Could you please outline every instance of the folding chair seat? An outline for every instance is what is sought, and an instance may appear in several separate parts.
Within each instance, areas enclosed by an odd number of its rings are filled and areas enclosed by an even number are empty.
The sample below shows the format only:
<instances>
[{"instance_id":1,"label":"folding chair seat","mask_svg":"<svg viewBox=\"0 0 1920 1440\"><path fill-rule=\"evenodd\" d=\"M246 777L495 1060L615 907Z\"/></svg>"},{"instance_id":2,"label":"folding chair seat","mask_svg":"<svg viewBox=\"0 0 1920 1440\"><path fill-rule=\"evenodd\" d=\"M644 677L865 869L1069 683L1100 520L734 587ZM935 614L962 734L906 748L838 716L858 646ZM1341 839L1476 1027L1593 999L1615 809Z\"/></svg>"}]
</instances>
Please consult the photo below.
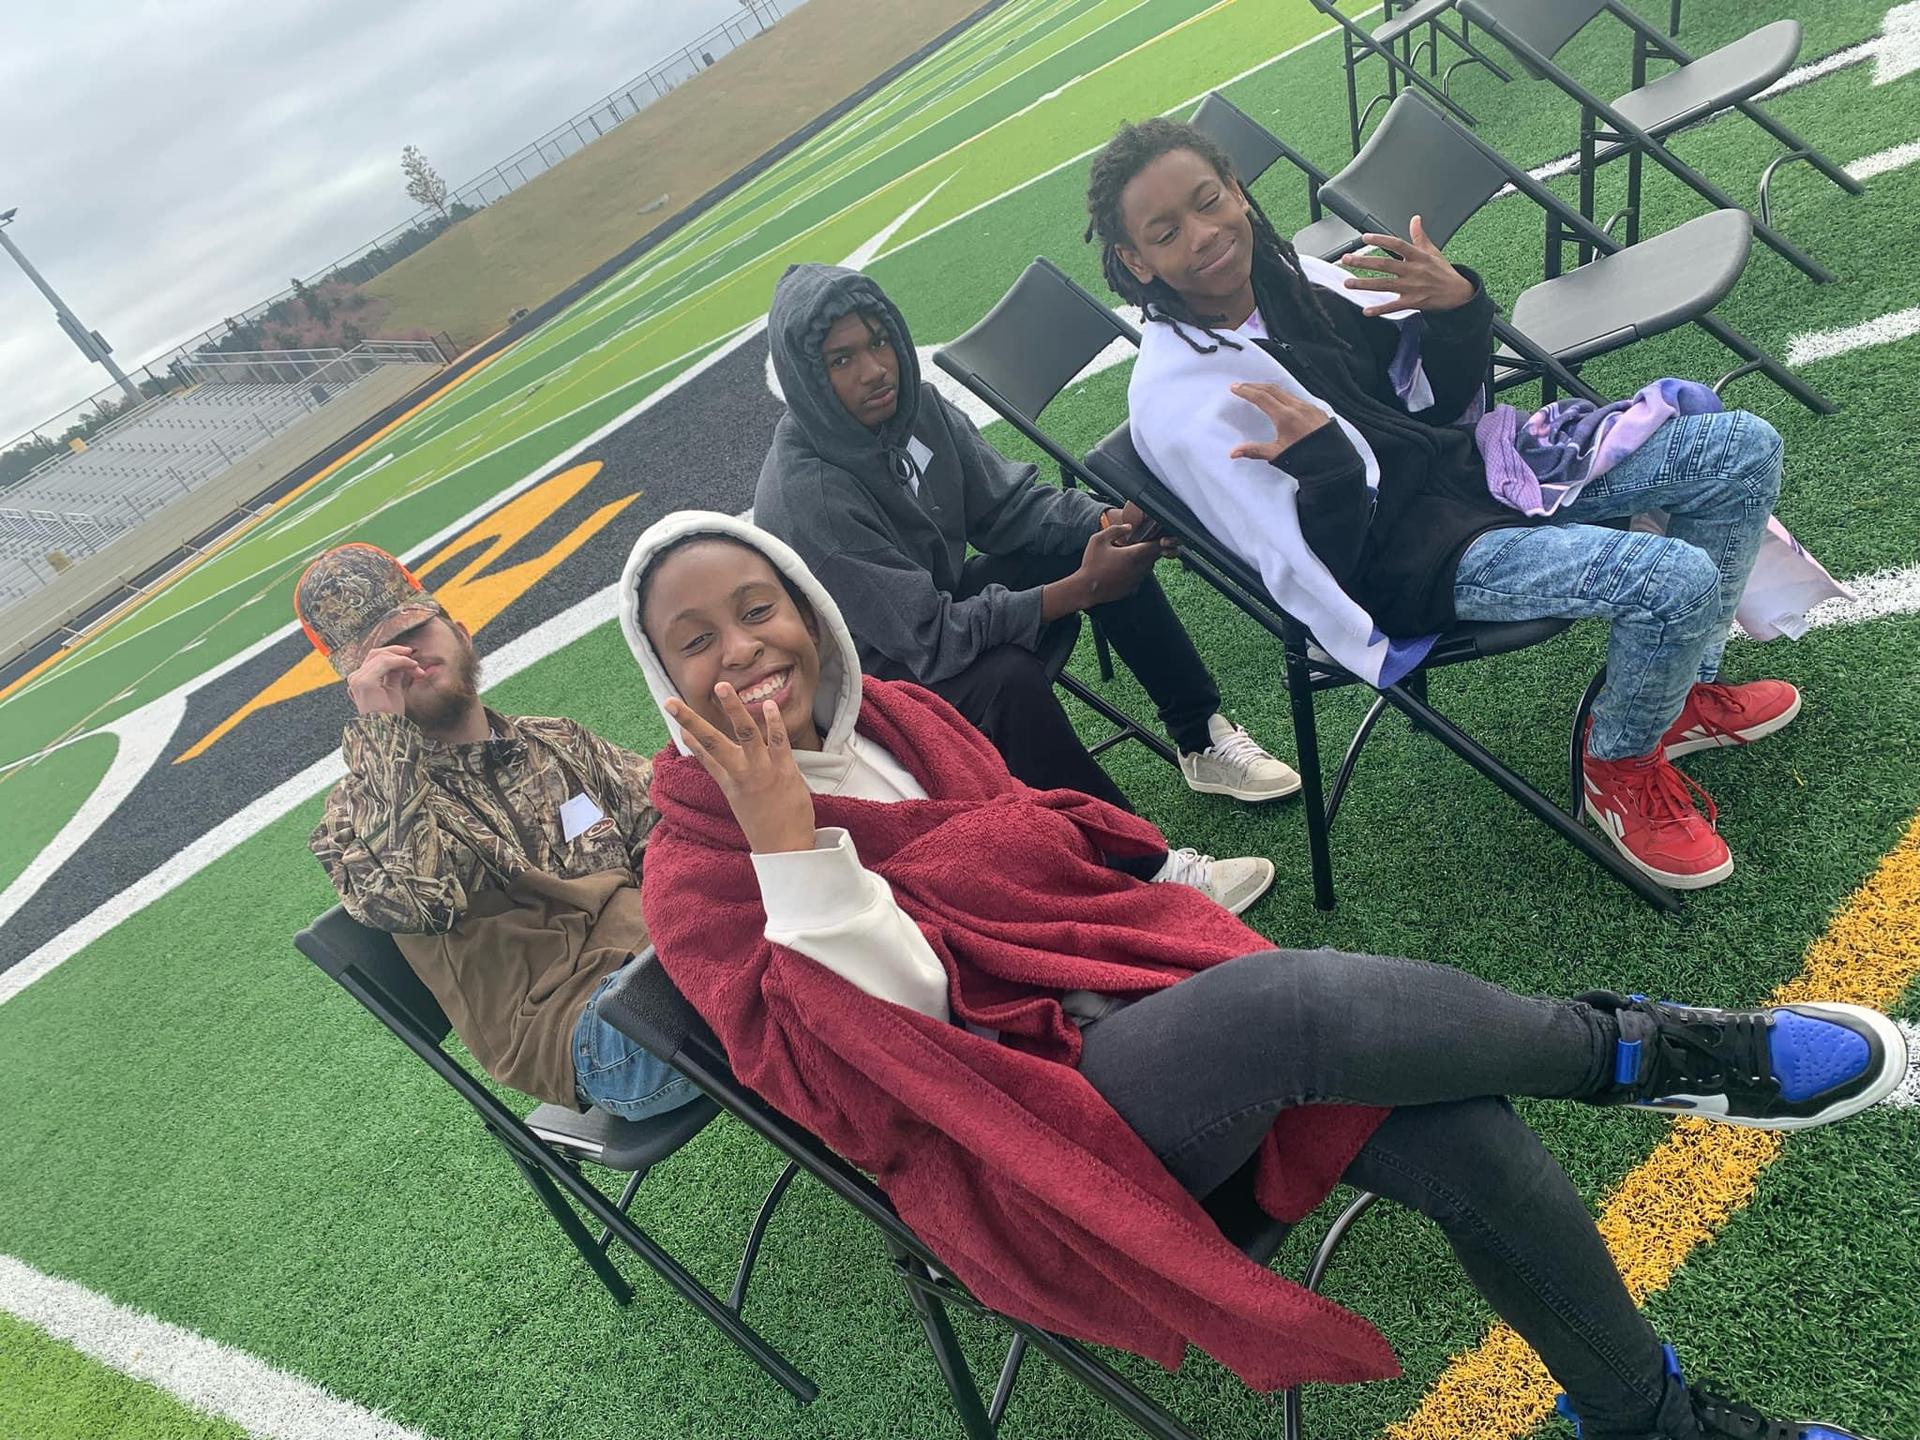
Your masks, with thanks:
<instances>
[{"instance_id":1,"label":"folding chair seat","mask_svg":"<svg viewBox=\"0 0 1920 1440\"><path fill-rule=\"evenodd\" d=\"M1295 233L1291 241L1299 252L1330 259L1359 246L1359 233L1338 216L1325 214L1318 194L1328 175L1298 151L1249 116L1217 91L1207 94L1191 116L1189 121L1225 151L1237 179L1248 190L1279 160L1286 159L1306 178L1310 223Z\"/></svg>"},{"instance_id":2,"label":"folding chair seat","mask_svg":"<svg viewBox=\"0 0 1920 1440\"><path fill-rule=\"evenodd\" d=\"M1643 161L1649 158L1718 208L1740 208L1711 180L1673 155L1662 138L1729 108L1736 109L1787 148L1760 176L1755 230L1764 242L1819 283L1833 280L1831 272L1771 227L1770 185L1780 165L1803 159L1850 195L1860 193L1862 184L1759 107L1754 99L1790 68L1800 50L1801 30L1797 20L1776 20L1703 57L1693 57L1619 0L1460 0L1461 12L1494 34L1530 73L1557 86L1581 106L1579 163L1580 213L1591 222L1595 216L1595 177L1599 166L1623 155L1629 158L1626 204L1603 228L1625 218L1627 245L1639 239ZM1631 30L1632 89L1610 102L1603 101L1554 60L1559 51L1604 11ZM1678 68L1650 81L1647 66L1653 60L1672 62Z\"/></svg>"},{"instance_id":3,"label":"folding chair seat","mask_svg":"<svg viewBox=\"0 0 1920 1440\"><path fill-rule=\"evenodd\" d=\"M1312 648L1306 627L1275 604L1258 575L1206 528L1141 462L1124 421L1082 461L1041 428L1038 416L1092 359L1116 341L1138 346L1139 332L1044 258L1035 260L984 319L934 356L937 365L982 399L1060 465L1064 474L1117 502L1132 500L1182 542L1182 561L1281 643L1305 808L1315 905L1325 910L1334 907L1329 832L1367 737L1389 706L1400 710L1641 898L1661 909L1677 909L1677 901L1593 834L1578 819L1580 765L1585 717L1601 683L1596 677L1577 709L1569 743L1569 809L1563 811L1426 702L1428 671L1538 644L1568 627L1560 620L1462 626L1442 639L1419 668L1399 683L1381 689L1350 744L1333 786L1323 790L1313 698L1317 691L1365 683Z\"/></svg>"},{"instance_id":4,"label":"folding chair seat","mask_svg":"<svg viewBox=\"0 0 1920 1440\"><path fill-rule=\"evenodd\" d=\"M1445 24L1445 17L1456 8L1457 0L1407 0L1396 16L1393 0L1383 5L1383 17L1370 33L1338 9L1338 0L1308 0L1314 7L1340 28L1349 117L1350 151L1357 154L1365 127L1376 106L1394 101L1402 86L1423 91L1469 126L1477 122L1449 95L1452 73L1465 65L1481 64L1503 83L1512 77L1471 41L1469 25L1463 21L1457 31ZM1360 107L1357 72L1360 61L1370 54L1383 60L1386 70L1386 88ZM1465 54L1440 73L1438 62L1438 41L1443 35ZM1427 52L1429 67L1425 77L1417 69L1421 51ZM1428 39L1415 43L1412 34L1424 24Z\"/></svg>"},{"instance_id":5,"label":"folding chair seat","mask_svg":"<svg viewBox=\"0 0 1920 1440\"><path fill-rule=\"evenodd\" d=\"M968 1440L995 1440L1028 1348L1037 1349L1056 1362L1069 1376L1154 1440L1198 1440L1196 1434L1080 1343L988 1308L945 1272L940 1259L900 1217L882 1190L869 1178L741 1082L717 1039L649 949L627 966L602 997L601 1012L615 1028L675 1068L875 1228L914 1309ZM1291 1229L1266 1215L1254 1202L1251 1162L1202 1202L1228 1239L1259 1264L1270 1262ZM1009 1326L1014 1335L990 1401L984 1399L950 1322L949 1304ZM1333 1255L1377 1196L1362 1192L1342 1210L1317 1249L1303 1284L1317 1292ZM1288 1440L1301 1440L1301 1400L1297 1389L1284 1393L1284 1434Z\"/></svg>"},{"instance_id":6,"label":"folding chair seat","mask_svg":"<svg viewBox=\"0 0 1920 1440\"><path fill-rule=\"evenodd\" d=\"M575 1248L619 1305L629 1304L634 1291L607 1254L617 1238L763 1370L803 1403L814 1399L818 1388L743 1320L740 1313L767 1223L797 1170L789 1164L768 1192L752 1225L728 1301L718 1299L632 1219L629 1211L650 1168L679 1150L718 1116L720 1107L706 1096L661 1115L632 1122L599 1110L581 1113L553 1104L540 1104L524 1122L444 1048L452 1026L440 1004L411 968L391 936L360 924L336 904L294 937L295 947L355 998L471 1106ZM618 1202L610 1202L581 1171L582 1160L630 1175ZM575 1206L604 1227L596 1239Z\"/></svg>"},{"instance_id":7,"label":"folding chair seat","mask_svg":"<svg viewBox=\"0 0 1920 1440\"><path fill-rule=\"evenodd\" d=\"M1713 382L1716 393L1740 375L1761 372L1817 413L1832 413L1833 404L1712 312L1744 269L1752 218L1736 207L1717 211L1626 247L1475 135L1440 115L1415 95L1401 95L1355 159L1320 188L1323 204L1361 231L1405 235L1416 213L1433 242L1444 246L1471 216L1509 185L1545 211L1544 279L1516 301L1511 321L1495 320L1494 331L1506 348L1496 390L1536 378L1565 387L1564 377L1541 367L1549 356L1565 371L1588 359L1691 322L1739 355L1741 362ZM1563 274L1562 253L1567 243L1580 243L1600 258Z\"/></svg>"}]
</instances>

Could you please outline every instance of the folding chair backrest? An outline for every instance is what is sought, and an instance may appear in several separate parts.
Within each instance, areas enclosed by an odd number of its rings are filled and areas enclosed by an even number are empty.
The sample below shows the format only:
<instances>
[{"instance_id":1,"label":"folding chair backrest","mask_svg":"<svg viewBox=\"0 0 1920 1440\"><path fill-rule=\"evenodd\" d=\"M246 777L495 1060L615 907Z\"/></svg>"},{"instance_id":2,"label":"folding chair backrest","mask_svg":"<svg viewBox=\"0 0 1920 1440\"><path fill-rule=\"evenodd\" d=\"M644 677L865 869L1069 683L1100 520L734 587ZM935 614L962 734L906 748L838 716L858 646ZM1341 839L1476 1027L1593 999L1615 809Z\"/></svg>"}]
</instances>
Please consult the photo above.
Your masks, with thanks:
<instances>
[{"instance_id":1,"label":"folding chair backrest","mask_svg":"<svg viewBox=\"0 0 1920 1440\"><path fill-rule=\"evenodd\" d=\"M418 977L390 935L360 924L339 905L335 905L295 937L295 947L352 994L354 981L392 1009L396 1018L415 1027L429 1043L438 1046L451 1030L450 1021L436 999Z\"/></svg>"},{"instance_id":2,"label":"folding chair backrest","mask_svg":"<svg viewBox=\"0 0 1920 1440\"><path fill-rule=\"evenodd\" d=\"M1552 57L1608 6L1605 0L1463 0L1459 8L1464 17L1505 38L1516 40L1545 57ZM1527 68L1538 73L1538 68L1528 63ZM1515 55L1526 63L1524 55Z\"/></svg>"},{"instance_id":3,"label":"folding chair backrest","mask_svg":"<svg viewBox=\"0 0 1920 1440\"><path fill-rule=\"evenodd\" d=\"M1138 343L1139 333L1105 306L1094 301L1049 260L1037 257L982 320L935 354L936 364L990 402L1020 429L1029 430L1040 413L1094 358L1117 339Z\"/></svg>"},{"instance_id":4,"label":"folding chair backrest","mask_svg":"<svg viewBox=\"0 0 1920 1440\"><path fill-rule=\"evenodd\" d=\"M1471 136L1410 91L1396 99L1356 157L1321 188L1321 199L1328 207L1361 230L1406 236L1412 215L1421 216L1425 232L1435 244L1444 246L1467 220L1508 182L1508 172Z\"/></svg>"},{"instance_id":5,"label":"folding chair backrest","mask_svg":"<svg viewBox=\"0 0 1920 1440\"><path fill-rule=\"evenodd\" d=\"M1238 180L1248 188L1279 160L1288 157L1288 148L1279 139L1218 92L1211 92L1203 100L1190 118L1190 122L1225 152Z\"/></svg>"}]
</instances>

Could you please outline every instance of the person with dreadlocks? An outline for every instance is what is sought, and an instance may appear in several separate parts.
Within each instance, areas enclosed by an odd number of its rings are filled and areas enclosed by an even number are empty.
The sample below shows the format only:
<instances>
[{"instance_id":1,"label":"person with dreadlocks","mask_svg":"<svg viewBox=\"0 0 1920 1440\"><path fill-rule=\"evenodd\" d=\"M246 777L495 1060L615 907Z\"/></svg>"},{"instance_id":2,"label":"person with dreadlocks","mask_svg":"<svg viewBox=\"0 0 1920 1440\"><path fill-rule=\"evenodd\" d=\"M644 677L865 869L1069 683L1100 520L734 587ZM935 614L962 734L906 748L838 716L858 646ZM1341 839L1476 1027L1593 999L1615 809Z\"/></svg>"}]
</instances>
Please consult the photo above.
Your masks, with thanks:
<instances>
[{"instance_id":1,"label":"person with dreadlocks","mask_svg":"<svg viewBox=\"0 0 1920 1440\"><path fill-rule=\"evenodd\" d=\"M848 617L869 673L925 684L958 708L996 744L1017 776L1038 788L1074 788L1125 807L1125 797L1081 744L1037 655L1052 627L1083 611L1092 614L1154 702L1179 751L1182 774L1192 790L1256 803L1296 794L1301 778L1220 713L1220 690L1151 573L1162 552L1137 508L1110 509L1084 492L1041 482L1034 466L1007 460L984 441L968 417L923 380L904 316L877 284L859 272L817 263L789 268L776 289L769 325L772 363L789 410L777 427L755 495L755 520L796 548L827 584Z\"/></svg>"},{"instance_id":2,"label":"person with dreadlocks","mask_svg":"<svg viewBox=\"0 0 1920 1440\"><path fill-rule=\"evenodd\" d=\"M1782 439L1763 418L1724 410L1707 387L1667 378L1612 406L1565 400L1531 416L1484 405L1494 306L1474 272L1449 263L1414 216L1408 237L1364 235L1379 253L1344 257L1338 266L1295 253L1235 179L1225 154L1195 127L1159 117L1122 128L1092 163L1088 239L1098 236L1107 283L1145 313L1144 338L1129 390L1131 437L1143 460L1219 540L1260 573L1275 601L1309 627L1318 643L1354 674L1383 687L1415 669L1438 634L1457 622L1596 616L1612 621L1606 675L1587 738L1584 807L1627 859L1665 886L1696 889L1725 880L1734 867L1709 795L1670 763L1693 751L1748 744L1789 724L1802 705L1795 686L1775 679L1728 684L1718 674L1736 608L1749 635L1791 634L1810 603L1843 592L1769 517L1782 476ZM1665 534L1608 523L1660 511ZM1764 551L1767 585L1748 583Z\"/></svg>"}]
</instances>

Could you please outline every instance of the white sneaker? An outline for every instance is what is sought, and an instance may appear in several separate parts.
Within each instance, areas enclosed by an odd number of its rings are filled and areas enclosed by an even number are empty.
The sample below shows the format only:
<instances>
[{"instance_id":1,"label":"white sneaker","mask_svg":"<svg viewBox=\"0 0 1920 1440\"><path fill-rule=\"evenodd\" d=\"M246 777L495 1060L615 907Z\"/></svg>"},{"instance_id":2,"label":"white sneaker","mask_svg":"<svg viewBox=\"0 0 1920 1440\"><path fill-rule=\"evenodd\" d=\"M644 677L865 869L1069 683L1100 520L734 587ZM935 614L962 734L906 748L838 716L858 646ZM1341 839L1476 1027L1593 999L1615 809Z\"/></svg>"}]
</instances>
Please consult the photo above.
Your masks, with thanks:
<instances>
[{"instance_id":1,"label":"white sneaker","mask_svg":"<svg viewBox=\"0 0 1920 1440\"><path fill-rule=\"evenodd\" d=\"M1275 879L1275 868L1270 860L1260 857L1246 857L1217 860L1190 848L1169 850L1167 860L1150 883L1179 883L1195 888L1235 915L1240 915L1269 889Z\"/></svg>"},{"instance_id":2,"label":"white sneaker","mask_svg":"<svg viewBox=\"0 0 1920 1440\"><path fill-rule=\"evenodd\" d=\"M1208 723L1211 745L1203 752L1180 754L1180 766L1188 787L1197 793L1226 795L1248 802L1270 801L1293 795L1301 789L1301 778L1293 768L1270 755L1242 728L1235 726L1222 715L1214 714Z\"/></svg>"}]
</instances>

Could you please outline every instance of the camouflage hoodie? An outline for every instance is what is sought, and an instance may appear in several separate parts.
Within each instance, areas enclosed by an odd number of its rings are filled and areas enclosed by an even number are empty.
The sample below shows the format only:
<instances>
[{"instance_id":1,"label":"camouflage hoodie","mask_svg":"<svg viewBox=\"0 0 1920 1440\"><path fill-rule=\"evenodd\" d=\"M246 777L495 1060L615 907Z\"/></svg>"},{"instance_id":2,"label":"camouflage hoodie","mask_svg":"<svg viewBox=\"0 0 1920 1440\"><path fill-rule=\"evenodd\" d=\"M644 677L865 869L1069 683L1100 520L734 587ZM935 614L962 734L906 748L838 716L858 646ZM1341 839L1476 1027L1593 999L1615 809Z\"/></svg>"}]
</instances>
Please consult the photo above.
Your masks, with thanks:
<instances>
[{"instance_id":1,"label":"camouflage hoodie","mask_svg":"<svg viewBox=\"0 0 1920 1440\"><path fill-rule=\"evenodd\" d=\"M647 801L652 763L563 718L506 717L487 711L495 739L451 746L428 740L410 720L387 713L355 717L346 727L342 748L349 773L333 790L310 842L350 914L363 923L394 934L403 952L446 1011L463 1043L494 1079L545 1100L573 1103L571 1031L597 984L647 943L635 890L644 842L658 816ZM553 916L515 913L591 894L589 924L558 927L568 943L542 949L535 932ZM606 885L571 890L550 883L620 875L619 904L609 900ZM562 816L572 801L573 824Z\"/></svg>"}]
</instances>

